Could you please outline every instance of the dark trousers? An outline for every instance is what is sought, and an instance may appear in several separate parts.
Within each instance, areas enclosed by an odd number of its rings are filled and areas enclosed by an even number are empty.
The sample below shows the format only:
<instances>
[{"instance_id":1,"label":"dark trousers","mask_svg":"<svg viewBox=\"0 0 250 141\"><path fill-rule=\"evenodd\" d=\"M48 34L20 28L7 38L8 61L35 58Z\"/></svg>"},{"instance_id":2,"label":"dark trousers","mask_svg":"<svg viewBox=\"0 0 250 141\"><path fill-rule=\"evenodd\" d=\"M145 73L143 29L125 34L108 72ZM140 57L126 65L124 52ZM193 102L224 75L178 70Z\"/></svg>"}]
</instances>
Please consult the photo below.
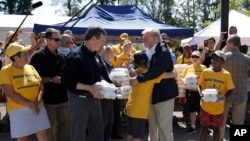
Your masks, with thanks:
<instances>
[{"instance_id":1,"label":"dark trousers","mask_svg":"<svg viewBox=\"0 0 250 141\"><path fill-rule=\"evenodd\" d=\"M73 93L69 93L69 103L70 107L71 123L71 127L72 131L71 132L71 137L72 135L71 141L86 141L86 129L88 129L89 136L89 140L94 141L103 141L104 139L104 131L102 113L101 104L99 99L91 98L82 98L78 96L80 95Z\"/></svg>"},{"instance_id":2,"label":"dark trousers","mask_svg":"<svg viewBox=\"0 0 250 141\"><path fill-rule=\"evenodd\" d=\"M112 129L112 128L114 121L113 103L113 100L109 99L105 99L101 100L102 113L104 126L104 141L111 141Z\"/></svg>"},{"instance_id":3,"label":"dark trousers","mask_svg":"<svg viewBox=\"0 0 250 141\"><path fill-rule=\"evenodd\" d=\"M118 99L114 99L116 100L113 100L114 119L114 123L112 133L113 136L115 136L119 135L120 130L121 126L121 118L120 114L121 110L120 100Z\"/></svg>"}]
</instances>

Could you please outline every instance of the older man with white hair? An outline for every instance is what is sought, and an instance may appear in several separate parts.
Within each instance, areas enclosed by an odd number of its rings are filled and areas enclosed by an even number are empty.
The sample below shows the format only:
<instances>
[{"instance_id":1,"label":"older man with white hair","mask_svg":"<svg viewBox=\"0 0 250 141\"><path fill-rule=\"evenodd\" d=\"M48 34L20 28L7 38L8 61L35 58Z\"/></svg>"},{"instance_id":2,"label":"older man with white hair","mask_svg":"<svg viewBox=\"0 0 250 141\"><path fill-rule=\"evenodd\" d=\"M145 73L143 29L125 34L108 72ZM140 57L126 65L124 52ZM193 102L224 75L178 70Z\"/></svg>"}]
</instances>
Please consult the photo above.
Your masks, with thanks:
<instances>
[{"instance_id":1,"label":"older man with white hair","mask_svg":"<svg viewBox=\"0 0 250 141\"><path fill-rule=\"evenodd\" d=\"M174 105L175 98L178 94L177 84L175 78L175 74L171 71L173 71L173 61L171 60L171 56L170 52L166 47L161 45L161 37L159 29L149 28L142 31L143 37L143 41L146 48L146 52L150 62L147 72L141 74L135 77L130 80L131 85L138 83L142 83L149 80L156 78L164 72L168 72L168 74L173 76L170 78L165 78L161 80L161 82L154 85L152 96L152 103L150 107L149 120L149 125L150 141L173 141L172 125ZM136 74L134 69L130 68L130 73L132 77Z\"/></svg>"}]
</instances>

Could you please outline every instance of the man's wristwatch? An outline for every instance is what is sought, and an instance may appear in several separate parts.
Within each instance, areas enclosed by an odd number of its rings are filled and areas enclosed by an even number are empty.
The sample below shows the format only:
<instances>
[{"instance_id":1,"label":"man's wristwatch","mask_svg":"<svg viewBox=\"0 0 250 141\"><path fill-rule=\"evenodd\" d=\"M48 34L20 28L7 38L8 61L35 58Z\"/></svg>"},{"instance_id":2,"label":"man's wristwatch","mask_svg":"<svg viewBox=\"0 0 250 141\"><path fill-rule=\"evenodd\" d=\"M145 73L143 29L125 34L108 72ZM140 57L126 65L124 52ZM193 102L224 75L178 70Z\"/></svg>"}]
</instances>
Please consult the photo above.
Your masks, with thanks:
<instances>
[{"instance_id":1,"label":"man's wristwatch","mask_svg":"<svg viewBox=\"0 0 250 141\"><path fill-rule=\"evenodd\" d=\"M49 78L49 83L52 83L53 82L52 78Z\"/></svg>"}]
</instances>

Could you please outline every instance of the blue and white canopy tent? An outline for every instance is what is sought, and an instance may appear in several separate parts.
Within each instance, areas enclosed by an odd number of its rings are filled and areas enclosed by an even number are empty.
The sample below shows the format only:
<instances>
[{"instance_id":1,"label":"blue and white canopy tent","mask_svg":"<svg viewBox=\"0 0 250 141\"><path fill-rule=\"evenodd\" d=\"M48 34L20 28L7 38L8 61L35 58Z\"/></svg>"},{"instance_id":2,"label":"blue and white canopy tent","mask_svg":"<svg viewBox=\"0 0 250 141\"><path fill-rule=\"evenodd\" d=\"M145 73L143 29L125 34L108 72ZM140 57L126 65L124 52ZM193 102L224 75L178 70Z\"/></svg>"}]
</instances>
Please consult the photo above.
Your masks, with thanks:
<instances>
[{"instance_id":1,"label":"blue and white canopy tent","mask_svg":"<svg viewBox=\"0 0 250 141\"><path fill-rule=\"evenodd\" d=\"M165 33L172 37L192 37L194 33L194 28L185 28L177 27L165 24L164 23L152 18L146 14L140 9L136 6L106 6L94 5L90 6L82 16L75 18L70 21L65 25L65 22L51 25L39 24L34 24L34 29L33 27L34 32L40 32L45 31L48 27L52 27L63 31L68 29L72 30L74 34L84 34L89 26L99 26L105 29L109 36L118 36L122 33L125 32L132 36L141 36L142 31L147 28L158 28L161 33Z\"/></svg>"}]
</instances>

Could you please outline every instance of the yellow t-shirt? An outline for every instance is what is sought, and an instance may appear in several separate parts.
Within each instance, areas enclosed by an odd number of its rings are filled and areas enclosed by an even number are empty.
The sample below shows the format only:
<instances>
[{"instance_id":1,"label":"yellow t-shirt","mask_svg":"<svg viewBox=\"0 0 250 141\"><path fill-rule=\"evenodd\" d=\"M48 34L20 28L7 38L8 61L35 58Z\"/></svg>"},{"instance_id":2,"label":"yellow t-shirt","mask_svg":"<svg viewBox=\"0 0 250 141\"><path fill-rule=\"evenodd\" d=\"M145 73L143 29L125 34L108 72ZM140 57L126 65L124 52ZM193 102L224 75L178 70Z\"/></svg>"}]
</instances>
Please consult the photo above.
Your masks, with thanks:
<instances>
[{"instance_id":1,"label":"yellow t-shirt","mask_svg":"<svg viewBox=\"0 0 250 141\"><path fill-rule=\"evenodd\" d=\"M185 58L185 56L183 60L183 55L182 55L178 57L176 61L176 64L188 64L188 65L192 64L191 57L189 58Z\"/></svg>"},{"instance_id":2,"label":"yellow t-shirt","mask_svg":"<svg viewBox=\"0 0 250 141\"><path fill-rule=\"evenodd\" d=\"M123 52L122 47L121 48L120 44L117 44L112 46L112 50L114 54L114 55L118 56L119 55ZM136 53L136 49L133 47L132 46L131 54L135 55L134 54Z\"/></svg>"},{"instance_id":3,"label":"yellow t-shirt","mask_svg":"<svg viewBox=\"0 0 250 141\"><path fill-rule=\"evenodd\" d=\"M111 64L115 67L113 68L117 68L122 67L123 64L127 65L127 66L131 63L133 59L133 55L132 54L128 55L127 55L123 53L121 53L118 57L117 55L116 61L112 62L114 64Z\"/></svg>"},{"instance_id":4,"label":"yellow t-shirt","mask_svg":"<svg viewBox=\"0 0 250 141\"><path fill-rule=\"evenodd\" d=\"M165 77L166 73L163 73L163 74L156 78L145 82L139 83L133 86L127 102L126 107L126 111L128 116L130 117L144 119L148 119L149 108L151 104L152 91L155 83L159 83L161 80L161 79Z\"/></svg>"},{"instance_id":5,"label":"yellow t-shirt","mask_svg":"<svg viewBox=\"0 0 250 141\"><path fill-rule=\"evenodd\" d=\"M202 90L209 88L213 88L217 89L220 94L221 95L225 95L228 90L230 90L234 89L234 86L231 75L229 72L224 69L221 70L223 71L218 72L214 72L212 68L207 68L209 69L205 69L201 74L199 80L199 85L200 85ZM223 113L224 109L224 101L216 102L206 102L203 100L201 100L201 106L204 111L213 115L218 115Z\"/></svg>"},{"instance_id":6,"label":"yellow t-shirt","mask_svg":"<svg viewBox=\"0 0 250 141\"><path fill-rule=\"evenodd\" d=\"M39 75L33 66L29 65L25 65L23 69L18 69L12 66L14 65L11 64L9 64L2 68L2 69L0 72L0 86L2 86L4 84L8 84L12 85L14 92L31 101L32 101L36 100L39 92L40 84L41 79ZM25 106L18 103L7 97L7 111L9 112L15 109L21 108L25 107ZM39 104L43 104L43 102L42 102Z\"/></svg>"},{"instance_id":7,"label":"yellow t-shirt","mask_svg":"<svg viewBox=\"0 0 250 141\"><path fill-rule=\"evenodd\" d=\"M191 75L195 75L199 78L200 75L205 68L206 70L206 66L205 65L201 65L197 67L193 67L195 66L192 64L190 65L188 65L182 72L181 76L184 78L187 76ZM197 89L193 89L191 90L197 91Z\"/></svg>"}]
</instances>

